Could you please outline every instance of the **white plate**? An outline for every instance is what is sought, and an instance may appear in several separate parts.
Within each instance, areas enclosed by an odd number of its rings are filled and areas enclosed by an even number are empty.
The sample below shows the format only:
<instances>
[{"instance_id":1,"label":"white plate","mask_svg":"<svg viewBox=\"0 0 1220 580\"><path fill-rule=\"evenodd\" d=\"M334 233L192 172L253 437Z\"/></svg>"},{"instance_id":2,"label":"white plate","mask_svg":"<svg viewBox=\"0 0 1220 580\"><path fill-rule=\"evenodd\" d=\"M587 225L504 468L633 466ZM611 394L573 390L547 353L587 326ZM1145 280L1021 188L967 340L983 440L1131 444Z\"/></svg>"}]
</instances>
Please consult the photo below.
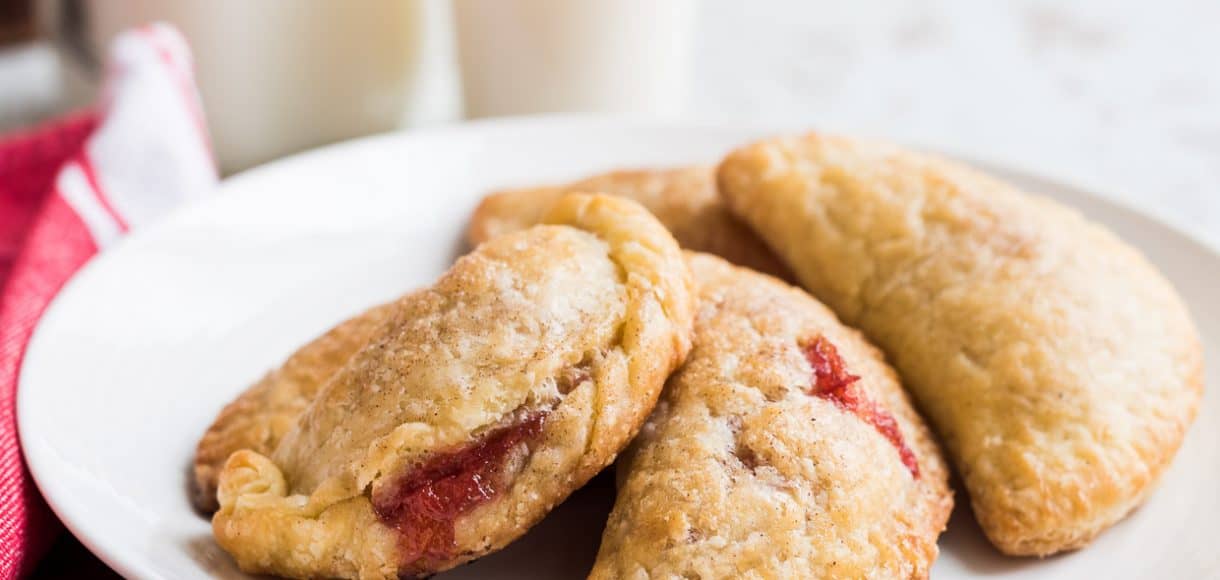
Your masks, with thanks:
<instances>
[{"instance_id":1,"label":"white plate","mask_svg":"<svg viewBox=\"0 0 1220 580\"><path fill-rule=\"evenodd\" d=\"M37 329L22 369L19 408L21 436L32 471L52 507L85 544L124 575L146 578L241 577L229 559L212 541L208 523L190 509L185 492L185 472L196 440L222 405L304 341L363 308L432 281L462 249L461 234L472 206L490 188L566 179L620 166L713 162L729 148L761 134L760 130L679 126L633 121L561 117L502 121L360 140L291 158L227 180L221 194L134 235L86 267L57 298ZM981 536L967 510L959 509L942 541L934 576L943 579L982 575L1010 578L1192 578L1220 574L1218 499L1220 403L1213 389L1205 398L1201 414L1158 494L1142 509L1081 552L1040 561L999 557ZM1178 288L1192 309L1213 362L1220 346L1220 256L1177 230L1083 191L1015 171L983 165L1030 189L1052 195L1111 227L1146 252ZM447 578L579 578L589 569L613 488L604 476L557 510L537 529L505 551L443 576Z\"/></svg>"}]
</instances>

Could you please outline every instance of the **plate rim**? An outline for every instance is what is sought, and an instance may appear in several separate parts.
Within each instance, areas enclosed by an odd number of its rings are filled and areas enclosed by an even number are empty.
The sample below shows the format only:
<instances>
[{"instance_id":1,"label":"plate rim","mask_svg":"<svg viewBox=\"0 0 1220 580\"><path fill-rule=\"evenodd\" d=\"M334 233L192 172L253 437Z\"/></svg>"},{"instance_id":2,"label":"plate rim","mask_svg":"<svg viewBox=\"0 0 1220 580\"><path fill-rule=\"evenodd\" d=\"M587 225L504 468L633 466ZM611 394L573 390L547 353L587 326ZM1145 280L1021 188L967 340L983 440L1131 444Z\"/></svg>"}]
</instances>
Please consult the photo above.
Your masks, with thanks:
<instances>
[{"instance_id":1,"label":"plate rim","mask_svg":"<svg viewBox=\"0 0 1220 580\"><path fill-rule=\"evenodd\" d=\"M247 181L286 171L320 157L348 154L361 148L376 148L379 143L403 140L431 140L451 135L476 134L492 131L541 131L562 129L577 132L605 130L636 131L654 130L735 132L745 134L768 135L798 134L814 130L874 138L873 134L830 125L823 129L811 127L807 122L798 124L713 122L685 119L662 119L632 115L571 114L562 113L489 118L428 127L404 129L347 140L293 154L226 177L218 183L216 191L202 198L175 208L151 224L127 235L91 258L66 281L49 303L36 323L21 359L17 377L16 417L19 446L29 472L42 498L66 529L94 555L124 577L161 577L158 573L120 549L106 549L106 534L91 532L85 518L73 519L63 498L72 495L51 477L51 453L33 442L36 434L31 431L33 405L23 393L30 353L50 348L43 337L45 325L88 272L103 267L126 246L169 227L184 215L200 211ZM1176 234L1220 264L1220 241L1213 242L1202 230L1155 208L1128 198L1108 196L1098 192L1113 189L1079 176L1064 176L1061 172L1034 170L1024 164L976 152L967 153L933 140L890 140L906 147L952 158L977 167L988 173L1008 173L1064 190Z\"/></svg>"}]
</instances>

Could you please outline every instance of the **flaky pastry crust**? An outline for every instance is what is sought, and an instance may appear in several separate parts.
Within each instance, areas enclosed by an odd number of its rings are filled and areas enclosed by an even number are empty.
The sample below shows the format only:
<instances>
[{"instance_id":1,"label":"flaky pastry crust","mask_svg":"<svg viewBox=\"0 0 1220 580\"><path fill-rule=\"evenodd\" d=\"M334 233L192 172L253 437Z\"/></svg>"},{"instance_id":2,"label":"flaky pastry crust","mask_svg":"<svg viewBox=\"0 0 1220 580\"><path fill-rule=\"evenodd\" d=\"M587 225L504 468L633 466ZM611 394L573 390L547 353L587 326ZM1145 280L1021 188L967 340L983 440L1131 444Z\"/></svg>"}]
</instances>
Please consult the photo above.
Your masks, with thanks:
<instances>
[{"instance_id":1,"label":"flaky pastry crust","mask_svg":"<svg viewBox=\"0 0 1220 580\"><path fill-rule=\"evenodd\" d=\"M648 170L619 170L597 175L565 185L515 189L496 192L486 197L475 210L467 231L467 240L474 246L494 237L529 227L537 223L548 207L565 194L574 191L598 192L628 198L641 204L656 216L671 232L682 248L715 254L737 264L787 279L793 278L788 270L754 233L727 210L716 193L713 168L704 166Z\"/></svg>"},{"instance_id":2,"label":"flaky pastry crust","mask_svg":"<svg viewBox=\"0 0 1220 580\"><path fill-rule=\"evenodd\" d=\"M591 577L595 579L705 578L925 578L937 553L936 538L944 528L952 506L947 468L934 441L879 352L810 296L777 280L703 254L688 254L700 295L691 353L683 367L671 377L654 413L618 465L619 491ZM904 463L900 448L862 414L813 391L818 374L805 351L814 340L823 340L842 357L844 370L856 378L849 386L858 400L875 402L880 412L892 417L900 434L899 444L913 452L913 462Z\"/></svg>"},{"instance_id":3,"label":"flaky pastry crust","mask_svg":"<svg viewBox=\"0 0 1220 580\"><path fill-rule=\"evenodd\" d=\"M944 443L964 481L977 519L993 544L1010 555L1045 555L1080 547L1141 504L1168 465L1196 413L1202 393L1202 356L1198 338L1184 305L1168 282L1137 252L1108 231L1053 201L1030 195L959 164L883 144L812 134L761 142L733 151L718 169L719 188L728 205L786 260L807 288L886 351Z\"/></svg>"},{"instance_id":4,"label":"flaky pastry crust","mask_svg":"<svg viewBox=\"0 0 1220 580\"><path fill-rule=\"evenodd\" d=\"M219 509L212 521L215 537L245 571L297 577L383 578L424 575L447 569L502 547L540 520L548 511L611 462L642 425L669 373L680 364L688 350L694 295L689 274L674 238L645 210L633 202L606 196L572 195L561 199L542 220L548 224L498 238L459 260L434 286L394 302L391 326L378 334L330 379L269 457L246 449L232 454L220 475Z\"/></svg>"},{"instance_id":5,"label":"flaky pastry crust","mask_svg":"<svg viewBox=\"0 0 1220 580\"><path fill-rule=\"evenodd\" d=\"M271 453L327 380L334 374L388 322L392 311L391 305L382 305L370 309L338 325L299 349L278 368L265 376L223 409L198 443L192 469L192 503L202 513L211 513L219 507L216 497L218 475L229 456L235 451L247 449L266 455Z\"/></svg>"}]
</instances>

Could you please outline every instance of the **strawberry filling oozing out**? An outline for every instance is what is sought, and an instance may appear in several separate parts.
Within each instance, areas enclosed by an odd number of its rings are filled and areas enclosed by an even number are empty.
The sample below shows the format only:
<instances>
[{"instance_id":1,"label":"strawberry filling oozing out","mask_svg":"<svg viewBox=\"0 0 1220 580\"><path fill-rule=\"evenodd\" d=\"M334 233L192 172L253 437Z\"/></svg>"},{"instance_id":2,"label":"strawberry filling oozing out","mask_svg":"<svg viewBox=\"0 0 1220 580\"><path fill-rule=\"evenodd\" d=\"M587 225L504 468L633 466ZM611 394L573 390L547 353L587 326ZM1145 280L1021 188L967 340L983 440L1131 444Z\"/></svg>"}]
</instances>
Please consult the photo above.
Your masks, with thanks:
<instances>
[{"instance_id":1,"label":"strawberry filling oozing out","mask_svg":"<svg viewBox=\"0 0 1220 580\"><path fill-rule=\"evenodd\" d=\"M372 497L373 508L380 520L397 531L405 555L403 565L405 571L425 571L454 557L456 553L454 521L478 507L495 499L507 487L502 472L509 454L541 433L547 413L536 413L515 424L490 432L479 441L453 451L436 454L423 464L377 490Z\"/></svg>"},{"instance_id":2,"label":"strawberry filling oozing out","mask_svg":"<svg viewBox=\"0 0 1220 580\"><path fill-rule=\"evenodd\" d=\"M897 449L903 463L915 478L919 477L918 461L912 451L906 444L895 419L886 409L867 398L855 383L861 378L847 372L835 346L821 335L803 345L805 357L813 367L814 378L810 393L831 401L839 407L856 415L870 424Z\"/></svg>"}]
</instances>

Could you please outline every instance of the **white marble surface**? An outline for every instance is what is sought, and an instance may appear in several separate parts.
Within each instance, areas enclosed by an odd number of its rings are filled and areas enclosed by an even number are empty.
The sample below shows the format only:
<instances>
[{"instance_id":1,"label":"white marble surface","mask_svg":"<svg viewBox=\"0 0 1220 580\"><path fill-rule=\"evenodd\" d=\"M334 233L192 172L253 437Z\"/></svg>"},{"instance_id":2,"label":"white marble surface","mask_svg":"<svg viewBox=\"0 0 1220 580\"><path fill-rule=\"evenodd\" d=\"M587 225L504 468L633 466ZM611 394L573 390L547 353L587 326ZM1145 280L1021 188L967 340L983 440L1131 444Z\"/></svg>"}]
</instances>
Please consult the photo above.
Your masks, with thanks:
<instances>
[{"instance_id":1,"label":"white marble surface","mask_svg":"<svg viewBox=\"0 0 1220 580\"><path fill-rule=\"evenodd\" d=\"M722 121L755 121L837 129L918 142L1014 164L1086 184L1189 227L1220 246L1220 3L1213 0L991 0L864 0L843 3L824 0L703 0L700 10L688 112L694 118ZM27 122L52 110L56 78L49 50L29 49L0 53L0 128Z\"/></svg>"},{"instance_id":2,"label":"white marble surface","mask_svg":"<svg viewBox=\"0 0 1220 580\"><path fill-rule=\"evenodd\" d=\"M1213 0L1098 0L988 1L968 0L758 1L714 0L703 4L692 104L700 116L767 120L838 128L938 145L958 152L1002 160L1088 184L1194 229L1220 244L1220 3Z\"/></svg>"}]
</instances>

